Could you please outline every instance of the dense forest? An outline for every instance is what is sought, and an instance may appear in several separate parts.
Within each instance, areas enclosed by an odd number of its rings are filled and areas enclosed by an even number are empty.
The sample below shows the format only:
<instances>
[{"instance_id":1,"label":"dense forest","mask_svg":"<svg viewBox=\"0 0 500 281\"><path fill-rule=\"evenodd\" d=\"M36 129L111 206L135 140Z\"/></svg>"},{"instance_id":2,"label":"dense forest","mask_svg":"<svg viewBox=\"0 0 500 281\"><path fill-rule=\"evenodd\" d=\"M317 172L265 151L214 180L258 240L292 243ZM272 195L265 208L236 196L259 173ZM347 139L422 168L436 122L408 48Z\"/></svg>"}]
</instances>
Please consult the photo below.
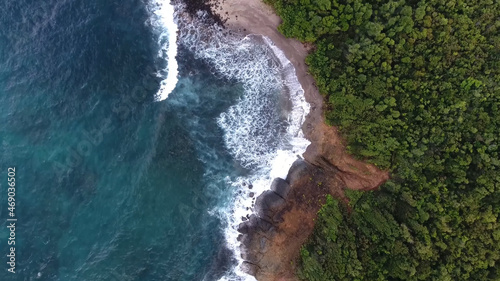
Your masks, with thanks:
<instances>
[{"instance_id":1,"label":"dense forest","mask_svg":"<svg viewBox=\"0 0 500 281\"><path fill-rule=\"evenodd\" d=\"M283 34L314 45L314 50L306 60L327 105L326 121L339 128L352 154L391 172L392 178L377 191L365 192L347 191L349 206L329 197L319 213L314 234L302 250L298 276L305 280L500 280L500 158L500 0L268 0L283 20L280 30Z\"/></svg>"}]
</instances>

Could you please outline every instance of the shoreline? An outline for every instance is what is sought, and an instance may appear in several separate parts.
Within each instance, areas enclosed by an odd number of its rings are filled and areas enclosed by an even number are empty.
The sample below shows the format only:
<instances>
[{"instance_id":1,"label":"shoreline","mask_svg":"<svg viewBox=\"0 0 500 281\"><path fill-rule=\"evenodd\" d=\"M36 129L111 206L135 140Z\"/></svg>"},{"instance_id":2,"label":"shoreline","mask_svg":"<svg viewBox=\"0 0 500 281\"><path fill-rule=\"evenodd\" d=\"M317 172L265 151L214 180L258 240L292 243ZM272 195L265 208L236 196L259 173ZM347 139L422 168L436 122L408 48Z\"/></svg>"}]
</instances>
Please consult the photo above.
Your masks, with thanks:
<instances>
[{"instance_id":1,"label":"shoreline","mask_svg":"<svg viewBox=\"0 0 500 281\"><path fill-rule=\"evenodd\" d=\"M342 138L336 127L326 125L323 113L324 100L316 86L315 80L309 73L305 60L310 50L306 48L304 44L295 39L284 37L277 29L282 20L276 15L272 8L260 0L224 0L215 7L217 13L225 17L225 28L247 35L253 34L266 36L282 51L295 68L297 78L302 87L306 101L310 104L310 111L303 123L302 128L305 138L311 142L303 156L306 161L316 166L332 166L341 172L340 177L348 188L358 190L367 190L376 188L389 178L389 174L380 170L375 166L356 159L347 152Z\"/></svg>"},{"instance_id":2,"label":"shoreline","mask_svg":"<svg viewBox=\"0 0 500 281\"><path fill-rule=\"evenodd\" d=\"M330 194L344 201L343 189L368 190L375 189L386 181L389 177L388 173L354 158L348 154L336 128L326 125L323 115L323 98L315 85L314 79L309 73L305 60L309 52L305 45L297 40L284 37L277 29L281 20L271 7L259 0L223 0L212 6L213 12L222 16L225 27L229 30L245 35L253 34L266 36L281 50L294 67L297 78L303 89L305 98L310 106L310 111L302 125L302 130L306 139L311 142L303 156L305 160L298 160L291 167L286 180L277 178L270 189L258 196L255 205L256 213L247 221L241 223L239 227L242 257L244 261L242 269L259 280L270 281L298 280L295 273L301 247L313 231L316 214L324 202L325 194Z\"/></svg>"},{"instance_id":3,"label":"shoreline","mask_svg":"<svg viewBox=\"0 0 500 281\"><path fill-rule=\"evenodd\" d=\"M323 98L315 86L315 82L312 76L308 74L308 68L305 63L305 59L309 52L301 41L284 37L277 29L281 21L280 17L274 13L271 7L259 0L223 0L216 12L225 18L225 27L245 35L253 34L266 36L282 51L295 68L297 78L303 89L306 100L310 105L310 111L304 123L303 128L304 134L308 140L316 139L314 132L314 124L323 123L322 109L323 103Z\"/></svg>"}]
</instances>

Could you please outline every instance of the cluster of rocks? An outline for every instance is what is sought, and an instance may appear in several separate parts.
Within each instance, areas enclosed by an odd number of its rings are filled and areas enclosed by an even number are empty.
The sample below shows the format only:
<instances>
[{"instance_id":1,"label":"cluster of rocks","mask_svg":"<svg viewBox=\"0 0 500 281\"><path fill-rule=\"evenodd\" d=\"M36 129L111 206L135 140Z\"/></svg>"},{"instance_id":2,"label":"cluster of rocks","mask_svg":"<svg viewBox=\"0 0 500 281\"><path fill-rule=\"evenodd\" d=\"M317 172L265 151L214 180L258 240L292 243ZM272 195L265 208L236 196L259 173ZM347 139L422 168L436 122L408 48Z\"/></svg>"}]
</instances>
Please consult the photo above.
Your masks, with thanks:
<instances>
[{"instance_id":1,"label":"cluster of rocks","mask_svg":"<svg viewBox=\"0 0 500 281\"><path fill-rule=\"evenodd\" d=\"M249 274L256 276L262 265L260 263L264 255L268 252L271 241L279 229L279 225L283 222L283 214L287 211L288 201L290 195L292 191L293 183L298 178L308 175L310 169L312 169L311 165L302 160L298 160L291 166L287 179L275 178L271 186L271 189L264 192L257 197L255 204L255 213L250 215L248 219L240 224L238 230L241 234L238 238L241 244L241 256L244 261L242 265L242 270Z\"/></svg>"},{"instance_id":2,"label":"cluster of rocks","mask_svg":"<svg viewBox=\"0 0 500 281\"><path fill-rule=\"evenodd\" d=\"M196 15L199 11L203 11L208 13L210 19L221 26L224 26L225 20L222 15L221 15L216 12L222 3L220 3L224 0L218 1L220 0L181 0L185 5L187 12L192 15Z\"/></svg>"}]
</instances>

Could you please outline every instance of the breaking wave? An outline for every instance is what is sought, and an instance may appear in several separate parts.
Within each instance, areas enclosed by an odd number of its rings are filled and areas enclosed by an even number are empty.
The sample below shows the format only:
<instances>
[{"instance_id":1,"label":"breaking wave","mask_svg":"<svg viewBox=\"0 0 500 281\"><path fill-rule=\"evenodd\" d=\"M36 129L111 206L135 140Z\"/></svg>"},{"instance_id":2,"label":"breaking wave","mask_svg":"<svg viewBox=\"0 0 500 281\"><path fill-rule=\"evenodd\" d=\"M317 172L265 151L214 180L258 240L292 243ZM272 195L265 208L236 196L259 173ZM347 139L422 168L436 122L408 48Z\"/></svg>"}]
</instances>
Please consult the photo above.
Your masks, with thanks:
<instances>
[{"instance_id":1,"label":"breaking wave","mask_svg":"<svg viewBox=\"0 0 500 281\"><path fill-rule=\"evenodd\" d=\"M168 96L176 87L178 80L178 65L176 57L177 53L177 37L178 29L176 19L175 7L170 2L170 0L153 0L148 4L148 9L151 15L150 22L154 30L158 33L158 38L157 40L159 48L157 57L167 64L157 75L163 79L160 84L160 88L157 94L156 99L159 101L165 100Z\"/></svg>"}]
</instances>

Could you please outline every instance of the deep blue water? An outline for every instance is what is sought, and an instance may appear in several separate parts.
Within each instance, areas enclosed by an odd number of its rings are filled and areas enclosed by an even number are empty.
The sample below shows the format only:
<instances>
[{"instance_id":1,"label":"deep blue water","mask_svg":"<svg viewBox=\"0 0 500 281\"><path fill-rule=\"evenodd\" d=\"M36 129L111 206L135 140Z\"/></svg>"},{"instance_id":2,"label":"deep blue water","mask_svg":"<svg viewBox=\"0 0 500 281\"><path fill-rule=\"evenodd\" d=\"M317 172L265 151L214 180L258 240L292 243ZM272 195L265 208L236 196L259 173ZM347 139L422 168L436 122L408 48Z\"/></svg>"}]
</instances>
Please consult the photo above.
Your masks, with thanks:
<instances>
[{"instance_id":1,"label":"deep blue water","mask_svg":"<svg viewBox=\"0 0 500 281\"><path fill-rule=\"evenodd\" d=\"M179 50L179 84L166 101L154 102L160 81L156 74L163 66L157 57L157 34L145 23L150 16L143 1L129 0L16 0L4 0L0 4L0 191L0 280L216 280L230 268L232 255L225 247L222 221L210 211L231 197L230 186L214 179L223 174L230 176L243 173L224 146L223 134L215 119L237 100L243 90L237 82L214 76L207 63L195 59L192 53L184 49ZM6 180L8 167L16 167L16 274L7 272L7 222ZM216 160L215 168L206 168Z\"/></svg>"},{"instance_id":2,"label":"deep blue water","mask_svg":"<svg viewBox=\"0 0 500 281\"><path fill-rule=\"evenodd\" d=\"M173 13L164 13L168 0L8 0L0 2L0 255L0 280L129 281L253 280L238 270L238 247L236 226L251 212L256 195L269 187L274 177L284 177L291 164L309 143L302 137L300 127L309 109L292 65L268 39L255 35L245 37L229 33L209 24L201 12L193 21L177 12L179 47L175 61L170 55L171 48L178 45L171 42ZM16 169L15 221L16 274L8 273L9 235L8 223L7 174L9 166ZM166 85L174 89L165 100L159 101L159 90ZM170 69L172 61L178 63L178 72Z\"/></svg>"}]
</instances>

